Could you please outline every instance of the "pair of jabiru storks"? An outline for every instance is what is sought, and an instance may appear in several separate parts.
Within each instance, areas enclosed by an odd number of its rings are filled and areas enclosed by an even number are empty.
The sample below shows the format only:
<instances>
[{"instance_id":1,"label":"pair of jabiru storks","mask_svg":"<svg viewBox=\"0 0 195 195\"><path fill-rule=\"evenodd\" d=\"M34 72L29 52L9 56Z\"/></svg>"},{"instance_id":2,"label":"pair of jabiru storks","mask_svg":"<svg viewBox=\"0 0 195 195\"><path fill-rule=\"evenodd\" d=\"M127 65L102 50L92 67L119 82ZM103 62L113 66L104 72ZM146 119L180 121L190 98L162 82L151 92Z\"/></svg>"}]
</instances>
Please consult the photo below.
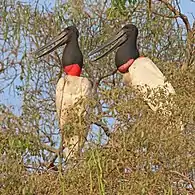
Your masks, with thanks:
<instances>
[{"instance_id":1,"label":"pair of jabiru storks","mask_svg":"<svg viewBox=\"0 0 195 195\"><path fill-rule=\"evenodd\" d=\"M132 24L124 26L115 37L94 51L90 52L89 56L92 56L111 44L115 44L110 49L92 61L97 60L108 54L112 50L117 49L115 57L115 61L118 71L123 74L123 79L126 85L131 85L136 88L139 88L144 100L145 100L153 111L156 111L157 109L162 107L162 103L157 101L152 100L152 94L154 93L147 94L147 87L151 90L155 90L159 88L163 88L166 94L174 94L175 90L170 83L165 81L165 77L155 64L147 57L140 57L139 51L137 45L138 28ZM68 115L69 115L68 111L77 104L77 102L88 97L92 94L92 84L88 79L80 76L83 65L83 56L78 43L79 32L75 26L69 26L50 42L44 46L37 50L35 54L39 57L41 57L53 51L60 46L65 45L62 57L62 61L63 69L66 75L58 81L56 89L56 106L59 119L60 128L62 131L67 122ZM79 137L77 133L69 138L64 139L65 147L68 148L66 155L71 157L70 153L74 154L74 152L78 150L79 142ZM80 102L76 115L84 117L85 115L85 106ZM86 130L85 134L87 134Z\"/></svg>"}]
</instances>

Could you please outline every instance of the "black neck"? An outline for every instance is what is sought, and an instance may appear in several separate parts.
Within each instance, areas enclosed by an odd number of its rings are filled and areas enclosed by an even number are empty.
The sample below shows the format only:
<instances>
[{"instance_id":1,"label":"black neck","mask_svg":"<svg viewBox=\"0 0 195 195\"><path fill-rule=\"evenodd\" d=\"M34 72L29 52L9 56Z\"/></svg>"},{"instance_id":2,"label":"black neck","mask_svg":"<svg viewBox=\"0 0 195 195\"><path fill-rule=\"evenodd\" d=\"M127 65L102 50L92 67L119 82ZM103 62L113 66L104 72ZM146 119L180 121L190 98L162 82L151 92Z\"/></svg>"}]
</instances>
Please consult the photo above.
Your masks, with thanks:
<instances>
[{"instance_id":1,"label":"black neck","mask_svg":"<svg viewBox=\"0 0 195 195\"><path fill-rule=\"evenodd\" d=\"M83 56L78 43L78 38L76 36L72 36L70 40L65 47L64 52L63 50L62 65L65 66L71 65L74 64L78 64L82 69L83 63Z\"/></svg>"},{"instance_id":2,"label":"black neck","mask_svg":"<svg viewBox=\"0 0 195 195\"><path fill-rule=\"evenodd\" d=\"M120 46L116 53L115 60L116 66L119 67L124 64L129 60L132 59L137 59L139 56L139 52L137 48L137 37L132 37L132 36L127 39L127 40L124 44Z\"/></svg>"}]
</instances>

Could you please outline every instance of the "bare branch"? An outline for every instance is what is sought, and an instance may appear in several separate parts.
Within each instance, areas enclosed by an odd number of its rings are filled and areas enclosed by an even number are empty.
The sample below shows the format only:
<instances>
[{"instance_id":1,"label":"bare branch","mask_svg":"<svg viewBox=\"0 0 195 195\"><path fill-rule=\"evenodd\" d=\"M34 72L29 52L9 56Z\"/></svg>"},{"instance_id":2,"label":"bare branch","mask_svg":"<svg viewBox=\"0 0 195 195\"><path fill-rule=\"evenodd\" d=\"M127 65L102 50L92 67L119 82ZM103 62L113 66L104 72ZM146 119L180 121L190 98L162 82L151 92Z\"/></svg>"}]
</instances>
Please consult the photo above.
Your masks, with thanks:
<instances>
[{"instance_id":1,"label":"bare branch","mask_svg":"<svg viewBox=\"0 0 195 195\"><path fill-rule=\"evenodd\" d=\"M176 16L181 18L184 23L186 27L186 29L188 32L192 30L188 19L187 16L183 14L175 8L166 0L157 0L163 3L167 6L169 10L173 12L175 15Z\"/></svg>"},{"instance_id":2,"label":"bare branch","mask_svg":"<svg viewBox=\"0 0 195 195\"><path fill-rule=\"evenodd\" d=\"M110 135L109 128L106 126L101 122L95 122L94 124L102 128L107 136L109 137Z\"/></svg>"},{"instance_id":3,"label":"bare branch","mask_svg":"<svg viewBox=\"0 0 195 195\"><path fill-rule=\"evenodd\" d=\"M59 152L59 150L52 147L48 145L42 143L41 145L43 149L45 149L53 153L58 154Z\"/></svg>"},{"instance_id":4,"label":"bare branch","mask_svg":"<svg viewBox=\"0 0 195 195\"><path fill-rule=\"evenodd\" d=\"M158 13L154 11L152 11L153 13L160 16L164 18L178 18L180 16L178 15L171 16L169 15L165 15Z\"/></svg>"},{"instance_id":5,"label":"bare branch","mask_svg":"<svg viewBox=\"0 0 195 195\"><path fill-rule=\"evenodd\" d=\"M177 175L181 177L190 184L192 185L190 186L194 189L192 190L195 190L195 185L193 181L191 180L186 176L181 173L180 173L177 171L171 171L169 172Z\"/></svg>"},{"instance_id":6,"label":"bare branch","mask_svg":"<svg viewBox=\"0 0 195 195\"><path fill-rule=\"evenodd\" d=\"M116 69L110 73L106 74L108 75L102 76L100 79L99 77L98 83L105 78L110 77L108 76L114 75L117 71L117 69Z\"/></svg>"}]
</instances>

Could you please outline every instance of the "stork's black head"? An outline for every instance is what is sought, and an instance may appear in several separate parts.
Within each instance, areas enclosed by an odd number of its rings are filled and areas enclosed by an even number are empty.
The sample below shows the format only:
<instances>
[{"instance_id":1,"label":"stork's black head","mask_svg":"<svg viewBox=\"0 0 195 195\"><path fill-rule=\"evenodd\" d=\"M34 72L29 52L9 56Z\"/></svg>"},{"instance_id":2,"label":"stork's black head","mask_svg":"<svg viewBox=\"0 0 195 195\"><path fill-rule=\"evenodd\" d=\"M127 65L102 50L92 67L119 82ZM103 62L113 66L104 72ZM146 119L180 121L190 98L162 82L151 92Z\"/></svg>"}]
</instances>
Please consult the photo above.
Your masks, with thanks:
<instances>
[{"instance_id":1,"label":"stork's black head","mask_svg":"<svg viewBox=\"0 0 195 195\"><path fill-rule=\"evenodd\" d=\"M132 24L127 24L129 25L125 25L113 38L97 49L91 52L90 52L89 56L93 55L98 52L110 45L114 43L115 43L110 49L98 57L92 60L93 61L95 61L101 58L106 55L110 52L117 48L118 48L115 58L116 66L118 67L122 65L128 61L130 59L135 59L139 57L139 52L137 48L136 41L137 43L138 30L136 26Z\"/></svg>"},{"instance_id":2,"label":"stork's black head","mask_svg":"<svg viewBox=\"0 0 195 195\"><path fill-rule=\"evenodd\" d=\"M135 25L131 24L128 24L124 26L121 30L122 31L126 34L128 38L135 36L137 37L138 33L138 29Z\"/></svg>"},{"instance_id":3,"label":"stork's black head","mask_svg":"<svg viewBox=\"0 0 195 195\"><path fill-rule=\"evenodd\" d=\"M36 54L38 58L50 53L59 47L66 44L66 45L63 52L62 60L62 64L64 67L65 72L74 76L79 76L81 72L81 69L83 65L83 56L79 47L78 41L79 33L76 27L74 26L70 26L66 28L51 41L44 46L38 49L35 53L35 56ZM75 66L76 68L76 73L75 70ZM70 72L71 69L71 74Z\"/></svg>"},{"instance_id":4,"label":"stork's black head","mask_svg":"<svg viewBox=\"0 0 195 195\"><path fill-rule=\"evenodd\" d=\"M115 56L115 61L116 65L118 68L126 63L130 60L132 59L134 60L138 58L139 56L139 52L137 48L137 42L138 30L136 26L132 24L127 24L129 25L125 25L122 29L122 31L124 31L127 38L127 39L118 49Z\"/></svg>"}]
</instances>

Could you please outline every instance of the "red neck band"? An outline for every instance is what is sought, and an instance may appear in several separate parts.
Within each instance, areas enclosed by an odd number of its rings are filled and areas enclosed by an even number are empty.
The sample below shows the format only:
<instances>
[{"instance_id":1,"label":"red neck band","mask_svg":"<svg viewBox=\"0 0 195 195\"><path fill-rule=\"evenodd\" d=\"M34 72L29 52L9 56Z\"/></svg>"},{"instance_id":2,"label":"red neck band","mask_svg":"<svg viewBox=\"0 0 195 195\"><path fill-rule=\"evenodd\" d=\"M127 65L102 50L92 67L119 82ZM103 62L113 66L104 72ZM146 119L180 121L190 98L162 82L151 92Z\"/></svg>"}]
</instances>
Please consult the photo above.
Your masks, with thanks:
<instances>
[{"instance_id":1,"label":"red neck band","mask_svg":"<svg viewBox=\"0 0 195 195\"><path fill-rule=\"evenodd\" d=\"M129 59L127 62L119 67L118 66L118 71L122 73L126 73L131 65L134 63L135 59ZM142 56L138 58L143 58L143 56Z\"/></svg>"},{"instance_id":2,"label":"red neck band","mask_svg":"<svg viewBox=\"0 0 195 195\"><path fill-rule=\"evenodd\" d=\"M64 66L64 72L69 75L74 76L80 76L82 70L81 67L77 64L71 64L73 65Z\"/></svg>"}]
</instances>

